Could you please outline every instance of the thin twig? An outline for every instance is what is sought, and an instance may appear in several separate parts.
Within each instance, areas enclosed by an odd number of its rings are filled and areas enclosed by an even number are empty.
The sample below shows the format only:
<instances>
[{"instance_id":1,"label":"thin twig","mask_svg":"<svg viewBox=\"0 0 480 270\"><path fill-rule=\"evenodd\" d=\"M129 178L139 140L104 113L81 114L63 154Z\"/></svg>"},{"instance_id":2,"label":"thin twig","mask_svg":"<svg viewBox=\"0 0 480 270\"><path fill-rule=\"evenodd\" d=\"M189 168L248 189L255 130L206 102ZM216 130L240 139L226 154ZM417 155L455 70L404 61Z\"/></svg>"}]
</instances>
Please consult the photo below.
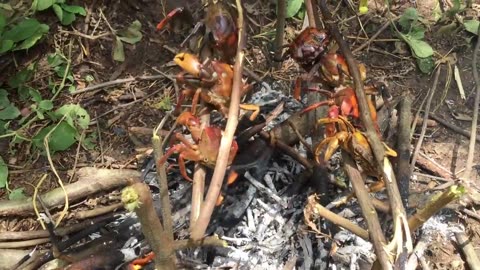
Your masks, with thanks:
<instances>
[{"instance_id":1,"label":"thin twig","mask_svg":"<svg viewBox=\"0 0 480 270\"><path fill-rule=\"evenodd\" d=\"M417 157L418 154L421 148L425 134L427 126L427 121L426 121L428 118L432 100L437 87L439 77L441 70L441 66L439 66L435 75L432 87L429 92L428 94L425 111L424 112L422 127L419 139L418 140L412 155L412 158L410 166L410 174L412 174L414 170Z\"/></svg>"},{"instance_id":2,"label":"thin twig","mask_svg":"<svg viewBox=\"0 0 480 270\"><path fill-rule=\"evenodd\" d=\"M398 129L397 148L398 156L398 160L396 170L400 192L405 209L408 207L409 185L411 174L409 165L410 157L410 137L409 130L412 119L411 107L412 103L411 99L409 94L406 94L400 103L400 112Z\"/></svg>"},{"instance_id":3,"label":"thin twig","mask_svg":"<svg viewBox=\"0 0 480 270\"><path fill-rule=\"evenodd\" d=\"M365 42L360 46L353 50L352 53L355 53L365 48L366 47L378 37L389 25L398 19L400 18L398 17L394 17L390 22L390 20L384 23L380 28L375 34L371 36L369 40Z\"/></svg>"},{"instance_id":4,"label":"thin twig","mask_svg":"<svg viewBox=\"0 0 480 270\"><path fill-rule=\"evenodd\" d=\"M228 120L226 125L225 132L221 140L217 162L215 168L205 201L195 226L191 233L191 238L194 240L198 240L202 239L209 223L218 197L221 189L223 180L225 176L228 158L236 129L238 124L238 120L240 99L240 91L242 83L242 74L244 58L244 50L246 35L243 10L241 0L236 0L236 2L238 13L238 44L234 68L234 74L230 105L228 115Z\"/></svg>"},{"instance_id":5,"label":"thin twig","mask_svg":"<svg viewBox=\"0 0 480 270\"><path fill-rule=\"evenodd\" d=\"M110 87L116 85L130 82L138 80L155 80L163 78L168 78L168 77L162 74L158 75L144 76L121 79L118 79L86 87L70 94L72 95L76 95L92 91L103 88Z\"/></svg>"},{"instance_id":6,"label":"thin twig","mask_svg":"<svg viewBox=\"0 0 480 270\"><path fill-rule=\"evenodd\" d=\"M142 102L160 92L163 89L159 89L155 91L148 95L143 97L144 98L137 99L128 103L118 105L111 109L97 116L90 121L89 125L97 124L96 123L97 119L98 119L107 115L113 112L119 110L117 109L128 107L137 103L138 103Z\"/></svg>"},{"instance_id":7,"label":"thin twig","mask_svg":"<svg viewBox=\"0 0 480 270\"><path fill-rule=\"evenodd\" d=\"M284 38L284 34L286 11L286 0L278 0L277 3L277 17L276 34L274 46L274 68L277 69L281 66L280 62L281 60L283 51L282 50Z\"/></svg>"},{"instance_id":8,"label":"thin twig","mask_svg":"<svg viewBox=\"0 0 480 270\"><path fill-rule=\"evenodd\" d=\"M165 124L172 114L167 113L158 126L152 133L152 141L154 153L156 168L156 177L159 184L160 193L161 209L162 218L164 230L167 237L169 241L173 242L173 220L170 199L168 189L168 183L165 165L160 165L159 162L163 155L164 155L162 145L162 138L157 135L158 130L162 129Z\"/></svg>"},{"instance_id":9,"label":"thin twig","mask_svg":"<svg viewBox=\"0 0 480 270\"><path fill-rule=\"evenodd\" d=\"M452 124L444 119L436 115L430 114L429 117L444 126L459 134L468 138L470 138L471 130L464 130L461 128ZM476 140L479 144L480 142L480 138L478 137L477 136Z\"/></svg>"},{"instance_id":10,"label":"thin twig","mask_svg":"<svg viewBox=\"0 0 480 270\"><path fill-rule=\"evenodd\" d=\"M311 27L317 27L316 24L314 12L314 8L317 8L312 6L312 0L305 0L305 6L307 14L309 25Z\"/></svg>"},{"instance_id":11,"label":"thin twig","mask_svg":"<svg viewBox=\"0 0 480 270\"><path fill-rule=\"evenodd\" d=\"M361 238L365 240L369 240L369 233L365 230L347 219L332 212L323 206L315 199L316 195L311 195L308 199L308 203L304 210L304 215L307 225L311 222L309 217L313 214L318 215L341 227L346 229L355 234ZM315 226L312 229L316 230Z\"/></svg>"},{"instance_id":12,"label":"thin twig","mask_svg":"<svg viewBox=\"0 0 480 270\"><path fill-rule=\"evenodd\" d=\"M205 184L206 169L198 163L195 164L193 179L192 188L191 210L190 213L190 231L192 230L197 220L200 213L204 198ZM205 114L200 117L201 121L202 129L210 125L210 114ZM205 102L201 101L202 105Z\"/></svg>"},{"instance_id":13,"label":"thin twig","mask_svg":"<svg viewBox=\"0 0 480 270\"><path fill-rule=\"evenodd\" d=\"M473 54L472 68L473 70L473 76L476 86L476 91L471 128L469 147L466 164L466 169L464 175L465 179L469 179L470 182L473 163L474 154L475 152L476 134L479 109L480 97L480 80L478 72L477 64L478 60L478 52L480 49L480 25L477 31L477 42Z\"/></svg>"},{"instance_id":14,"label":"thin twig","mask_svg":"<svg viewBox=\"0 0 480 270\"><path fill-rule=\"evenodd\" d=\"M81 211L75 213L74 217L78 220L80 220L95 217L123 209L123 203L117 203L110 205L101 207L97 207L91 210Z\"/></svg>"}]
</instances>

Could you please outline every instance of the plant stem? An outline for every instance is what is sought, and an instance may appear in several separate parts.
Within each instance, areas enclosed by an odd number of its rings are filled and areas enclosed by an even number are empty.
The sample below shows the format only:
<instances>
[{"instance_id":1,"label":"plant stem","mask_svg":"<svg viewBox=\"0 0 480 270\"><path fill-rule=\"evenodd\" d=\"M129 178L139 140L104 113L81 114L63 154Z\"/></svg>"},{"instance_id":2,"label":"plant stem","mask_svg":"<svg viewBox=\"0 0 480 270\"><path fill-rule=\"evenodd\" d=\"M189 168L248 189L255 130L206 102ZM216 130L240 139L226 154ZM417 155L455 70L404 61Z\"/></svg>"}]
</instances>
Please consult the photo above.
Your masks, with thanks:
<instances>
[{"instance_id":1,"label":"plant stem","mask_svg":"<svg viewBox=\"0 0 480 270\"><path fill-rule=\"evenodd\" d=\"M209 223L218 197L219 196L223 180L225 176L228 158L236 129L238 124L238 120L240 99L240 91L242 84L242 76L244 56L245 36L245 23L243 17L243 12L241 0L236 0L238 12L238 34L239 38L237 51L234 68L234 76L228 116L225 132L221 140L219 152L215 168L206 198L195 226L191 233L191 238L194 240L198 240L202 239Z\"/></svg>"},{"instance_id":2,"label":"plant stem","mask_svg":"<svg viewBox=\"0 0 480 270\"><path fill-rule=\"evenodd\" d=\"M284 38L285 19L286 15L286 0L278 0L277 3L277 15L276 36L274 46L274 68L277 69L281 66L281 62L283 50L282 50Z\"/></svg>"},{"instance_id":3,"label":"plant stem","mask_svg":"<svg viewBox=\"0 0 480 270\"><path fill-rule=\"evenodd\" d=\"M136 183L122 190L122 201L127 209L135 211L141 224L142 231L152 250L155 254L155 265L156 269L172 270L176 269L176 261L174 248L174 244L169 235L164 229L157 215L153 205L152 195L148 186L144 183Z\"/></svg>"},{"instance_id":4,"label":"plant stem","mask_svg":"<svg viewBox=\"0 0 480 270\"><path fill-rule=\"evenodd\" d=\"M469 147L466 164L465 177L467 179L471 178L471 175L474 155L475 151L476 135L477 126L479 109L480 99L480 81L477 64L478 60L478 53L480 50L480 25L477 31L477 42L473 54L472 68L473 72L473 76L476 86L476 92L475 96L473 114L470 132L470 138Z\"/></svg>"}]
</instances>

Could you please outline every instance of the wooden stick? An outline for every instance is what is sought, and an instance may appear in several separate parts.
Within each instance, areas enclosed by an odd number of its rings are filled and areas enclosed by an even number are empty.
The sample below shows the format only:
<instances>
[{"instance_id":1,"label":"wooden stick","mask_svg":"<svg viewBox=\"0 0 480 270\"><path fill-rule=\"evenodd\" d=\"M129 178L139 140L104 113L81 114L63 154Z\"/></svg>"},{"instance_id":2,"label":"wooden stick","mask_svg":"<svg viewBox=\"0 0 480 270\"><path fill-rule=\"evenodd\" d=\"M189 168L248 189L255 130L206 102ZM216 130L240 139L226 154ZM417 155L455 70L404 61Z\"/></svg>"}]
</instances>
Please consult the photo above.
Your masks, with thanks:
<instances>
[{"instance_id":1,"label":"wooden stick","mask_svg":"<svg viewBox=\"0 0 480 270\"><path fill-rule=\"evenodd\" d=\"M422 127L420 136L415 147L414 151L412 155L412 159L410 167L410 174L412 174L414 170L417 157L419 153L425 135L428 117L432 100L437 87L439 77L441 70L441 66L439 66L435 75L434 79L433 84L428 94L427 101L424 113Z\"/></svg>"},{"instance_id":2,"label":"wooden stick","mask_svg":"<svg viewBox=\"0 0 480 270\"><path fill-rule=\"evenodd\" d=\"M374 246L375 252L378 259L384 270L385 269L391 269L388 255L385 250L386 240L379 221L377 213L369 197L368 191L365 186L363 178L361 174L358 170L355 163L349 155L345 153L342 153L342 157L344 161L344 167L349 178L358 201L362 210L362 213L365 218L370 238Z\"/></svg>"},{"instance_id":3,"label":"wooden stick","mask_svg":"<svg viewBox=\"0 0 480 270\"><path fill-rule=\"evenodd\" d=\"M353 223L347 219L340 216L332 212L317 202L314 195L311 195L308 199L308 203L304 210L304 216L306 220L310 220L310 216L313 214L318 215L343 228L348 230L353 233L365 240L369 240L369 233L357 225Z\"/></svg>"},{"instance_id":4,"label":"wooden stick","mask_svg":"<svg viewBox=\"0 0 480 270\"><path fill-rule=\"evenodd\" d=\"M460 249L461 249L466 258L467 263L470 269L473 270L480 270L480 261L477 256L476 252L470 241L465 234L460 232L456 232L455 235L457 241Z\"/></svg>"},{"instance_id":5,"label":"wooden stick","mask_svg":"<svg viewBox=\"0 0 480 270\"><path fill-rule=\"evenodd\" d=\"M353 55L344 39L342 37L330 13L326 4L326 0L320 2L320 8L327 25L336 42L337 42L342 53L346 60L350 73L353 77L355 94L357 99L360 110L360 118L366 130L365 134L369 142L376 161L376 166L379 172L384 179L389 200L391 206L394 225L394 237L391 243L390 249L396 249L396 254L398 257L403 250L404 244L409 252L413 249L410 232L406 222L406 213L402 203L398 188L396 179L393 173L387 173L385 170L385 164L390 166L388 158L385 155L384 147L379 138L372 120L362 82L359 69ZM382 252L377 255L383 269L392 269L393 265L383 253L386 251L377 246L375 251ZM374 243L375 246L381 243Z\"/></svg>"},{"instance_id":6,"label":"wooden stick","mask_svg":"<svg viewBox=\"0 0 480 270\"><path fill-rule=\"evenodd\" d=\"M398 160L396 168L396 172L400 193L404 207L407 208L408 206L409 188L409 184L411 176L409 161L410 161L410 142L409 129L412 121L412 117L411 108L412 102L409 94L406 94L400 103L400 112L398 130L397 146Z\"/></svg>"},{"instance_id":7,"label":"wooden stick","mask_svg":"<svg viewBox=\"0 0 480 270\"><path fill-rule=\"evenodd\" d=\"M471 131L470 135L469 148L467 156L466 167L464 177L468 181L470 181L472 169L475 150L475 146L477 135L476 136L479 109L480 97L480 80L478 72L477 64L478 60L478 53L480 50L480 25L477 32L477 42L475 48L473 52L473 58L472 65L473 75L476 86L476 92L475 96L473 114L471 126Z\"/></svg>"},{"instance_id":8,"label":"wooden stick","mask_svg":"<svg viewBox=\"0 0 480 270\"><path fill-rule=\"evenodd\" d=\"M152 250L155 254L155 265L156 269L175 270L176 261L173 243L173 235L169 236L164 229L164 227L160 221L154 208L150 190L148 186L144 183L136 183L122 190L122 201L125 205L125 208L136 213L141 224L142 231Z\"/></svg>"},{"instance_id":9,"label":"wooden stick","mask_svg":"<svg viewBox=\"0 0 480 270\"><path fill-rule=\"evenodd\" d=\"M281 67L281 63L283 51L282 49L283 47L285 27L286 7L286 0L278 0L277 3L277 15L276 34L274 46L274 68L277 69Z\"/></svg>"},{"instance_id":10,"label":"wooden stick","mask_svg":"<svg viewBox=\"0 0 480 270\"><path fill-rule=\"evenodd\" d=\"M101 191L107 191L127 185L133 179L140 177L140 171L124 169L115 170L86 167L78 170L76 174L79 181L64 186L70 202L76 201ZM2 201L0 203L0 216L24 216L33 214L33 210L32 197L20 200ZM56 207L64 203L65 194L61 188L57 188L40 196L48 208Z\"/></svg>"},{"instance_id":11,"label":"wooden stick","mask_svg":"<svg viewBox=\"0 0 480 270\"><path fill-rule=\"evenodd\" d=\"M225 132L222 138L215 168L205 201L202 208L196 224L191 233L191 238L194 240L198 240L202 239L209 223L218 197L221 189L223 180L225 176L228 158L236 129L238 124L238 120L240 99L240 90L242 83L242 75L244 56L244 51L246 35L243 11L241 0L236 0L238 15L238 35L239 35L237 52L235 62L233 83L228 116Z\"/></svg>"}]
</instances>

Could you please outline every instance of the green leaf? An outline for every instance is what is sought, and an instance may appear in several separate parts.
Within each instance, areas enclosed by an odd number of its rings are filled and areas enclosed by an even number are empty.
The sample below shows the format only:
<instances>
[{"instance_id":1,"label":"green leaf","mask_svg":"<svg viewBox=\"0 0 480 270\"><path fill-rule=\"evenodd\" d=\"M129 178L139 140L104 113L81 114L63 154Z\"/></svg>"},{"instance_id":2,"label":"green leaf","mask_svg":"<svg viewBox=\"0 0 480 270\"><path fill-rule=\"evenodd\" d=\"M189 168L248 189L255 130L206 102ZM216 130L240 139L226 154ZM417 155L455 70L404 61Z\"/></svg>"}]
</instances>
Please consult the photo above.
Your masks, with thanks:
<instances>
[{"instance_id":1,"label":"green leaf","mask_svg":"<svg viewBox=\"0 0 480 270\"><path fill-rule=\"evenodd\" d=\"M6 25L6 16L5 18L4 14L0 13L0 34L2 33Z\"/></svg>"},{"instance_id":2,"label":"green leaf","mask_svg":"<svg viewBox=\"0 0 480 270\"><path fill-rule=\"evenodd\" d=\"M415 56L421 58L425 58L429 57L433 55L433 49L429 44L424 41L416 39L412 39L409 35L402 35L404 39L409 45L411 49Z\"/></svg>"},{"instance_id":3,"label":"green leaf","mask_svg":"<svg viewBox=\"0 0 480 270\"><path fill-rule=\"evenodd\" d=\"M47 60L48 64L52 67L55 67L60 65L64 63L65 63L65 59L59 54L56 53L48 55Z\"/></svg>"},{"instance_id":4,"label":"green leaf","mask_svg":"<svg viewBox=\"0 0 480 270\"><path fill-rule=\"evenodd\" d=\"M476 35L478 35L478 30L480 26L480 22L477 20L464 20L463 24L465 28L467 31Z\"/></svg>"},{"instance_id":5,"label":"green leaf","mask_svg":"<svg viewBox=\"0 0 480 270\"><path fill-rule=\"evenodd\" d=\"M49 100L41 100L43 101L39 102L38 107L43 110L49 110L53 109L53 102Z\"/></svg>"},{"instance_id":6,"label":"green leaf","mask_svg":"<svg viewBox=\"0 0 480 270\"><path fill-rule=\"evenodd\" d=\"M63 10L58 4L54 4L52 7L54 11L54 12L59 20L60 21L64 20L63 19Z\"/></svg>"},{"instance_id":7,"label":"green leaf","mask_svg":"<svg viewBox=\"0 0 480 270\"><path fill-rule=\"evenodd\" d=\"M34 3L34 5L36 1L36 4L34 8L38 11L42 11L49 8L50 7L55 3L55 0L35 0Z\"/></svg>"},{"instance_id":8,"label":"green leaf","mask_svg":"<svg viewBox=\"0 0 480 270\"><path fill-rule=\"evenodd\" d=\"M67 121L63 121L57 125L53 124L42 129L31 141L39 148L44 149L44 140L47 134L53 129L54 129L50 134L48 138L48 142L49 148L51 152L62 151L67 149L76 142L77 130L66 122Z\"/></svg>"},{"instance_id":9,"label":"green leaf","mask_svg":"<svg viewBox=\"0 0 480 270\"><path fill-rule=\"evenodd\" d=\"M63 117L64 115L66 116L65 120L72 126L77 126L77 125L83 129L87 129L90 122L90 117L87 111L80 106L81 105L73 104L66 104L61 107L55 111L55 115L58 117Z\"/></svg>"},{"instance_id":10,"label":"green leaf","mask_svg":"<svg viewBox=\"0 0 480 270\"><path fill-rule=\"evenodd\" d=\"M5 134L8 128L8 123L4 121L0 120L0 135L1 135ZM0 178L1 180L1 176Z\"/></svg>"},{"instance_id":11,"label":"green leaf","mask_svg":"<svg viewBox=\"0 0 480 270\"><path fill-rule=\"evenodd\" d=\"M15 43L11 40L0 40L0 54L8 51L12 49L14 44Z\"/></svg>"},{"instance_id":12,"label":"green leaf","mask_svg":"<svg viewBox=\"0 0 480 270\"><path fill-rule=\"evenodd\" d=\"M304 1L302 0L287 0L286 14L286 18L290 18L294 16L294 15L298 13Z\"/></svg>"},{"instance_id":13,"label":"green leaf","mask_svg":"<svg viewBox=\"0 0 480 270\"><path fill-rule=\"evenodd\" d=\"M63 11L63 17L61 21L61 24L67 26L65 25L70 25L76 18L75 14L68 12L64 10Z\"/></svg>"},{"instance_id":14,"label":"green leaf","mask_svg":"<svg viewBox=\"0 0 480 270\"><path fill-rule=\"evenodd\" d=\"M8 98L8 92L4 89L0 89L0 109L5 107L9 105L10 103L9 99Z\"/></svg>"},{"instance_id":15,"label":"green leaf","mask_svg":"<svg viewBox=\"0 0 480 270\"><path fill-rule=\"evenodd\" d=\"M11 200L20 200L26 198L26 195L24 193L24 188L17 188L13 190L9 193L8 199Z\"/></svg>"},{"instance_id":16,"label":"green leaf","mask_svg":"<svg viewBox=\"0 0 480 270\"><path fill-rule=\"evenodd\" d=\"M28 49L35 45L39 39L40 40L43 36L43 35L49 31L49 27L47 25L43 24L41 24L36 33L35 33L31 36L23 41L20 45L15 48L14 51L26 49Z\"/></svg>"},{"instance_id":17,"label":"green leaf","mask_svg":"<svg viewBox=\"0 0 480 270\"><path fill-rule=\"evenodd\" d=\"M85 137L82 144L86 149L91 150L95 149L98 136L97 135L95 132L92 132L91 134Z\"/></svg>"},{"instance_id":18,"label":"green leaf","mask_svg":"<svg viewBox=\"0 0 480 270\"><path fill-rule=\"evenodd\" d=\"M136 20L126 29L118 32L119 39L125 42L130 44L134 44L138 42L142 39L142 34L140 31L141 27L141 23L137 20Z\"/></svg>"},{"instance_id":19,"label":"green leaf","mask_svg":"<svg viewBox=\"0 0 480 270\"><path fill-rule=\"evenodd\" d=\"M120 38L117 35L113 48L113 59L116 61L122 62L125 61L125 57L123 44Z\"/></svg>"},{"instance_id":20,"label":"green leaf","mask_svg":"<svg viewBox=\"0 0 480 270\"><path fill-rule=\"evenodd\" d=\"M78 14L82 16L86 16L86 11L83 7L70 5L65 4L61 4L62 9L70 13L74 14Z\"/></svg>"},{"instance_id":21,"label":"green leaf","mask_svg":"<svg viewBox=\"0 0 480 270\"><path fill-rule=\"evenodd\" d=\"M24 84L29 80L30 80L33 74L34 68L35 68L35 64L32 64L30 65L19 72L17 72L14 76L9 79L8 84L11 88L18 88Z\"/></svg>"},{"instance_id":22,"label":"green leaf","mask_svg":"<svg viewBox=\"0 0 480 270\"><path fill-rule=\"evenodd\" d=\"M28 92L34 102L38 103L42 101L42 97L39 91L33 88L29 88L31 89L28 89Z\"/></svg>"},{"instance_id":23,"label":"green leaf","mask_svg":"<svg viewBox=\"0 0 480 270\"><path fill-rule=\"evenodd\" d=\"M411 30L408 34L408 36L412 39L416 39L420 40L424 38L424 35L425 31L423 27L413 26L412 26Z\"/></svg>"},{"instance_id":24,"label":"green leaf","mask_svg":"<svg viewBox=\"0 0 480 270\"><path fill-rule=\"evenodd\" d=\"M85 81L89 83L95 80L94 76L90 74L87 74L85 77Z\"/></svg>"},{"instance_id":25,"label":"green leaf","mask_svg":"<svg viewBox=\"0 0 480 270\"><path fill-rule=\"evenodd\" d=\"M424 74L429 74L433 71L435 63L432 57L429 57L425 58L416 58L417 64L421 72L426 73Z\"/></svg>"},{"instance_id":26,"label":"green leaf","mask_svg":"<svg viewBox=\"0 0 480 270\"><path fill-rule=\"evenodd\" d=\"M3 39L11 40L14 42L19 42L28 38L35 34L40 26L41 25L37 20L33 19L25 19L11 29L3 34Z\"/></svg>"},{"instance_id":27,"label":"green leaf","mask_svg":"<svg viewBox=\"0 0 480 270\"><path fill-rule=\"evenodd\" d=\"M17 118L21 113L20 112L13 104L11 104L2 109L0 107L0 119L5 120L9 120Z\"/></svg>"},{"instance_id":28,"label":"green leaf","mask_svg":"<svg viewBox=\"0 0 480 270\"><path fill-rule=\"evenodd\" d=\"M407 8L402 15L399 20L399 24L401 25L402 29L407 30L411 27L412 23L418 20L419 17L418 16L417 10L414 8Z\"/></svg>"},{"instance_id":29,"label":"green leaf","mask_svg":"<svg viewBox=\"0 0 480 270\"><path fill-rule=\"evenodd\" d=\"M3 161L2 157L0 155L0 188L4 188L6 186L8 178L8 168L7 164Z\"/></svg>"}]
</instances>

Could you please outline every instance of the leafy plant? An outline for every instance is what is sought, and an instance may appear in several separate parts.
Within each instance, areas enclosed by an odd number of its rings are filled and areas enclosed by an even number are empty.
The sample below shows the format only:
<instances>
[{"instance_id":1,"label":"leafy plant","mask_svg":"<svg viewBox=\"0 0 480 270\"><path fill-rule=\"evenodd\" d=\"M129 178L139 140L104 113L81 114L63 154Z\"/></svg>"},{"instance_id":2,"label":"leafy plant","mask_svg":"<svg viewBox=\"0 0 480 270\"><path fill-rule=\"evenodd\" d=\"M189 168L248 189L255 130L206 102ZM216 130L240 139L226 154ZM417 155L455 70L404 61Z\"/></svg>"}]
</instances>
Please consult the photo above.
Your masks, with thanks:
<instances>
[{"instance_id":1,"label":"leafy plant","mask_svg":"<svg viewBox=\"0 0 480 270\"><path fill-rule=\"evenodd\" d=\"M25 50L30 48L34 46L49 30L48 25L40 23L36 19L28 18L24 18L14 25L10 27L7 22L7 19L4 14L0 13L0 54L10 51Z\"/></svg>"},{"instance_id":2,"label":"leafy plant","mask_svg":"<svg viewBox=\"0 0 480 270\"><path fill-rule=\"evenodd\" d=\"M74 79L72 71L69 67L68 64L67 58L63 55L59 53L50 54L47 58L47 61L57 76L59 78L64 79L70 83L68 86L68 90L71 94L73 92L77 89L74 84ZM49 86L53 94L56 94L59 88L62 88L66 85L58 85L50 82Z\"/></svg>"},{"instance_id":3,"label":"leafy plant","mask_svg":"<svg viewBox=\"0 0 480 270\"><path fill-rule=\"evenodd\" d=\"M141 23L136 19L128 28L122 30L115 33L115 39L113 49L113 59L116 61L123 62L125 59L124 47L123 42L130 44L136 44L141 40L143 36L140 31L141 27Z\"/></svg>"},{"instance_id":4,"label":"leafy plant","mask_svg":"<svg viewBox=\"0 0 480 270\"><path fill-rule=\"evenodd\" d=\"M421 22L422 18L418 14L417 10L413 8L407 8L398 21L401 28L401 32L399 31L400 36L409 46L413 55L417 60L417 64L420 70L425 73L430 73L433 69L434 65L433 56L433 49L428 43L424 41L425 28L423 26Z\"/></svg>"},{"instance_id":5,"label":"leafy plant","mask_svg":"<svg viewBox=\"0 0 480 270\"><path fill-rule=\"evenodd\" d=\"M463 23L465 30L476 35L478 35L478 30L480 26L480 24L479 20L464 20Z\"/></svg>"},{"instance_id":6,"label":"leafy plant","mask_svg":"<svg viewBox=\"0 0 480 270\"><path fill-rule=\"evenodd\" d=\"M4 161L3 160L1 156L0 157L0 188L2 188L6 187L8 179L8 168Z\"/></svg>"},{"instance_id":7,"label":"leafy plant","mask_svg":"<svg viewBox=\"0 0 480 270\"><path fill-rule=\"evenodd\" d=\"M290 18L293 17L298 14L301 10L304 3L304 1L302 0L287 0L286 13L286 18Z\"/></svg>"},{"instance_id":8,"label":"leafy plant","mask_svg":"<svg viewBox=\"0 0 480 270\"><path fill-rule=\"evenodd\" d=\"M36 11L42 11L47 9L52 8L57 17L60 21L62 25L69 25L75 21L77 15L86 16L86 12L84 8L80 6L73 5L69 5L65 4L65 0L34 0L32 4L32 9Z\"/></svg>"}]
</instances>

